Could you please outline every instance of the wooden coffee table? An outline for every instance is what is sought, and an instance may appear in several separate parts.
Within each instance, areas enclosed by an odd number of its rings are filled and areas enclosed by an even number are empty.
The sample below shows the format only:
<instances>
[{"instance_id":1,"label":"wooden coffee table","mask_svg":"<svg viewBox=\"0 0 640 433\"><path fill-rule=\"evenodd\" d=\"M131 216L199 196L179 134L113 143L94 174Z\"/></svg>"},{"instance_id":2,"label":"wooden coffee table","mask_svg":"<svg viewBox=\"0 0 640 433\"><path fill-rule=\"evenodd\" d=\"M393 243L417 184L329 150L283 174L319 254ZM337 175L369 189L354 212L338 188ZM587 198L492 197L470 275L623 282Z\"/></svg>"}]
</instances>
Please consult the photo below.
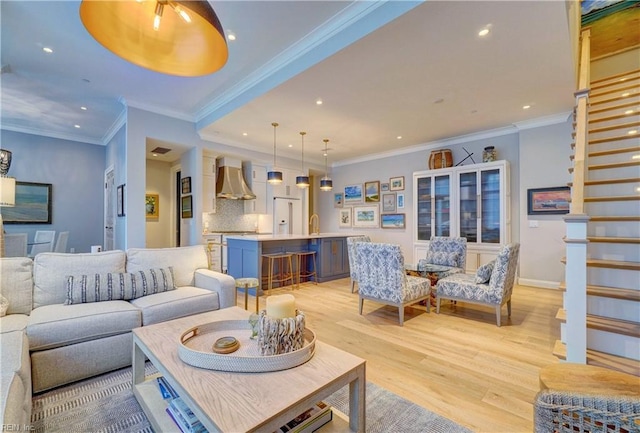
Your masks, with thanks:
<instances>
[{"instance_id":1,"label":"wooden coffee table","mask_svg":"<svg viewBox=\"0 0 640 433\"><path fill-rule=\"evenodd\" d=\"M178 357L178 347L181 334L192 327L220 320L248 320L249 312L237 307L232 307L139 328L133 330L133 392L156 432L176 431L177 427L165 411L167 404L162 398L155 379L145 378L145 356L149 359L160 373L165 377L210 432L273 432L311 406L345 386L349 385L349 427L350 431L365 432L365 360L317 340L314 356L307 362L299 366L286 370L262 373L238 373L217 371L198 368L185 363ZM333 417L339 422L339 417Z\"/></svg>"}]
</instances>

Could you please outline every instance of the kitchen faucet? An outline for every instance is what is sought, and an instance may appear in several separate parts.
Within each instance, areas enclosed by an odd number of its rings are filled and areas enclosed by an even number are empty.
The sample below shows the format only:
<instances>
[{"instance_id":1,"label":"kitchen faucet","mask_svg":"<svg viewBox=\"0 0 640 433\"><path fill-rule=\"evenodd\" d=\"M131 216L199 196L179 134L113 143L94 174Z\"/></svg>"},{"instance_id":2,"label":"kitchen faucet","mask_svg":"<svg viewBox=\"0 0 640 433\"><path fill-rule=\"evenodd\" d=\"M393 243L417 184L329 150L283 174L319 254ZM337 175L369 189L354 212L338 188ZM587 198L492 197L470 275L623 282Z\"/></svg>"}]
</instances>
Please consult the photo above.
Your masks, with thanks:
<instances>
[{"instance_id":1,"label":"kitchen faucet","mask_svg":"<svg viewBox=\"0 0 640 433\"><path fill-rule=\"evenodd\" d=\"M318 215L314 213L310 218L309 223L311 227L311 233L316 235L320 233L319 219Z\"/></svg>"}]
</instances>

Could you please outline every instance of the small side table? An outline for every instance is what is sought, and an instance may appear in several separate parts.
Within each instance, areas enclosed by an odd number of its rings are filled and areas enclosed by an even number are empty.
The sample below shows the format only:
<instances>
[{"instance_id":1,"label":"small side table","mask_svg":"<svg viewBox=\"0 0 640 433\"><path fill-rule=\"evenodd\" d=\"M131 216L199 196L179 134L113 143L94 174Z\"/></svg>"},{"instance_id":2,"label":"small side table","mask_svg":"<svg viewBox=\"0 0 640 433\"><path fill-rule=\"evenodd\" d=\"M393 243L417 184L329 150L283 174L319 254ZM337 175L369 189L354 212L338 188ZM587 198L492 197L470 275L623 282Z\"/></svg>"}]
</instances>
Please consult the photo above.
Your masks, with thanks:
<instances>
[{"instance_id":1,"label":"small side table","mask_svg":"<svg viewBox=\"0 0 640 433\"><path fill-rule=\"evenodd\" d=\"M236 296L236 300L238 295L238 289L244 288L244 309L247 310L248 308L248 298L249 294L248 290L251 288L255 288L255 311L257 314L259 307L259 280L256 278L239 278L235 280Z\"/></svg>"}]
</instances>

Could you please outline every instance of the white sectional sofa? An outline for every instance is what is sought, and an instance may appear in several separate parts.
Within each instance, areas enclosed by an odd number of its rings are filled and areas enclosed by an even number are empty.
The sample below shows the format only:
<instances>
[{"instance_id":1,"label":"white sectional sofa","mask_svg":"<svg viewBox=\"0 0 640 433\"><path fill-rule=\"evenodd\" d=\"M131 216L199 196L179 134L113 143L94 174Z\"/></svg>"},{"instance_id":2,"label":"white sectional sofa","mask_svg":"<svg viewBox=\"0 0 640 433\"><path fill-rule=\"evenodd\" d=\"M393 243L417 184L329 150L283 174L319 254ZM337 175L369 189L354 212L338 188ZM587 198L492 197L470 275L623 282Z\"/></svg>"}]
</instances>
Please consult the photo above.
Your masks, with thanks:
<instances>
[{"instance_id":1,"label":"white sectional sofa","mask_svg":"<svg viewBox=\"0 0 640 433\"><path fill-rule=\"evenodd\" d=\"M33 261L27 258L0 258L0 293L8 303L6 314L0 318L1 375L0 404L0 424L25 425L29 423L32 394L129 365L132 357L132 328L235 305L235 281L230 276L209 270L204 245L178 248L140 249L84 254L40 253Z\"/></svg>"}]
</instances>

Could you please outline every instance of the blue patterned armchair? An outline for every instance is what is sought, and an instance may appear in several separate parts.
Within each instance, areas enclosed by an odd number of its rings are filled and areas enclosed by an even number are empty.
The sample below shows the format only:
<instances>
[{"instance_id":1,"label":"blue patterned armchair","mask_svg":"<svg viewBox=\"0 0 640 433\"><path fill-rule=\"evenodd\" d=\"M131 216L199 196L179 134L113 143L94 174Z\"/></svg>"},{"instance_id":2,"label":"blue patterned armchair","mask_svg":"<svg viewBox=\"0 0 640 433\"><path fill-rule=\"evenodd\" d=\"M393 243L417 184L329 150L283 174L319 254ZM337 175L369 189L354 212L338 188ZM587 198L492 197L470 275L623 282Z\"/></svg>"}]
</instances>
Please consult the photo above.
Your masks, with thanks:
<instances>
[{"instance_id":1,"label":"blue patterned armchair","mask_svg":"<svg viewBox=\"0 0 640 433\"><path fill-rule=\"evenodd\" d=\"M419 277L407 276L405 270L403 253L398 245L382 243L358 242L355 246L355 258L359 291L359 312L362 316L363 304L365 299L388 305L399 307L399 322L402 327L404 320L404 307L429 298L431 289L429 279ZM429 312L429 302L427 308Z\"/></svg>"},{"instance_id":2,"label":"blue patterned armchair","mask_svg":"<svg viewBox=\"0 0 640 433\"><path fill-rule=\"evenodd\" d=\"M474 275L461 273L450 275L438 281L436 287L436 312L439 313L441 299L448 299L495 306L497 326L501 326L501 305L507 304L508 317L511 317L511 297L514 284L519 254L519 242L503 246L494 261L480 267Z\"/></svg>"},{"instance_id":3,"label":"blue patterned armchair","mask_svg":"<svg viewBox=\"0 0 640 433\"><path fill-rule=\"evenodd\" d=\"M462 237L452 237L432 236L430 240L426 258L418 260L418 270L424 269L424 264L431 264L449 266L453 266L453 268L443 273L440 273L439 278L443 278L452 274L465 272L467 245L467 239Z\"/></svg>"},{"instance_id":4,"label":"blue patterned armchair","mask_svg":"<svg viewBox=\"0 0 640 433\"><path fill-rule=\"evenodd\" d=\"M355 257L355 242L371 242L370 236L365 235L347 237L348 257L349 264L350 268L351 288L351 293L354 293L355 287L356 282L357 284L356 268Z\"/></svg>"}]
</instances>

